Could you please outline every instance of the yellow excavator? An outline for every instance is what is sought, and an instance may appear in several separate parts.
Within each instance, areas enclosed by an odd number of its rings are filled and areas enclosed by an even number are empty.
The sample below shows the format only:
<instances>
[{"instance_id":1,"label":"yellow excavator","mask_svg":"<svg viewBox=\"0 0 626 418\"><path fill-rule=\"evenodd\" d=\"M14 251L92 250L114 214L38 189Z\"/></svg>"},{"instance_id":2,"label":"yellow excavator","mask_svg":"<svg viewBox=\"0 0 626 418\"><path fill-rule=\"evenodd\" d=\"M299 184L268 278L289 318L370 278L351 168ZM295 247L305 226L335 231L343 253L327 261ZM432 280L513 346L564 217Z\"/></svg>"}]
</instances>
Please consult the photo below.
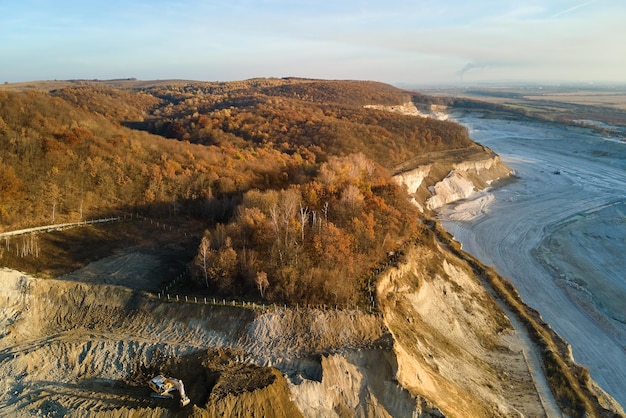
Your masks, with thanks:
<instances>
[{"instance_id":1,"label":"yellow excavator","mask_svg":"<svg viewBox=\"0 0 626 418\"><path fill-rule=\"evenodd\" d=\"M162 375L158 375L150 380L148 383L149 387L155 392L151 394L154 397L160 398L173 399L174 395L170 392L178 391L180 398L180 406L183 407L187 406L190 402L189 398L186 394L182 380L170 377L166 377Z\"/></svg>"}]
</instances>

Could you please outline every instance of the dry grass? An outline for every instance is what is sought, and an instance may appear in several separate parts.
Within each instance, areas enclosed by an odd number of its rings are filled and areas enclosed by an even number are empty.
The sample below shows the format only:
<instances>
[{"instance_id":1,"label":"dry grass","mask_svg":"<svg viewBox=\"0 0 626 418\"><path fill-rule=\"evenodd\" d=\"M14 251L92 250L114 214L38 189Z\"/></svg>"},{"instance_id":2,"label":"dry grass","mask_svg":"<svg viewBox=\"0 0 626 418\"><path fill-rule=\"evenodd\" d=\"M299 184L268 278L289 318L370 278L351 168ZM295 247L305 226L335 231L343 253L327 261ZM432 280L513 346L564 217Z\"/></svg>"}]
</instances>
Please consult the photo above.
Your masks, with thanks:
<instances>
[{"instance_id":1,"label":"dry grass","mask_svg":"<svg viewBox=\"0 0 626 418\"><path fill-rule=\"evenodd\" d=\"M536 86L514 87L494 87L486 86L481 88L467 89L453 88L430 92L438 96L452 97L461 101L468 99L476 102L471 108L476 110L480 107L476 104L480 102L486 103L485 108L480 110L490 112L502 112L520 117L538 118L543 120L574 124L576 120L593 120L602 122L612 125L626 126L626 87L622 86L607 87L581 86ZM464 108L462 102L459 107Z\"/></svg>"},{"instance_id":2,"label":"dry grass","mask_svg":"<svg viewBox=\"0 0 626 418\"><path fill-rule=\"evenodd\" d=\"M574 92L558 93L539 95L531 95L525 96L525 98L532 101L543 100L591 106L601 106L614 108L624 110L626 110L626 93L622 92L601 92L575 91Z\"/></svg>"}]
</instances>

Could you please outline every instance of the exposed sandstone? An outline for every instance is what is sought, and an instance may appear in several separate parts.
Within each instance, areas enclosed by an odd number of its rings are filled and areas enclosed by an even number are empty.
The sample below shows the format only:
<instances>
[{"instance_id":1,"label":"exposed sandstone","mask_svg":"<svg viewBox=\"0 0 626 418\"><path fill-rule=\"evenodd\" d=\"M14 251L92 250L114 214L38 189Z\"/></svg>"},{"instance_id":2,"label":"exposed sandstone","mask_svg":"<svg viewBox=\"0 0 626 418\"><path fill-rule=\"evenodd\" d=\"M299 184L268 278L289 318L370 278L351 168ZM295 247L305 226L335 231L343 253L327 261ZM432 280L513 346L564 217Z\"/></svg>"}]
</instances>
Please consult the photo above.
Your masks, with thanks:
<instances>
[{"instance_id":1,"label":"exposed sandstone","mask_svg":"<svg viewBox=\"0 0 626 418\"><path fill-rule=\"evenodd\" d=\"M399 184L403 185L421 207L425 206L428 210L434 210L453 202L469 198L477 192L483 190L496 182L512 175L513 171L504 164L498 156L478 146L468 157L471 158L465 161L443 160L439 159L431 162L424 158L413 167L408 169L404 167L398 169L394 177Z\"/></svg>"}]
</instances>

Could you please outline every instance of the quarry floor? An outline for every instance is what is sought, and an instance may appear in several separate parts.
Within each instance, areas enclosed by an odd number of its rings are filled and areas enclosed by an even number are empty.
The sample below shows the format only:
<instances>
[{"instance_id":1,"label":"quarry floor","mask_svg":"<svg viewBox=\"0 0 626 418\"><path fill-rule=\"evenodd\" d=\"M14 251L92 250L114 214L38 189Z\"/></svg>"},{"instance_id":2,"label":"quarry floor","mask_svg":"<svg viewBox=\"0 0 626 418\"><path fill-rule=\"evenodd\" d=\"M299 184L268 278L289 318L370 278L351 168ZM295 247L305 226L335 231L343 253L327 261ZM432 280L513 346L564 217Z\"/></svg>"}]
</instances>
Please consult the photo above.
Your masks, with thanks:
<instances>
[{"instance_id":1,"label":"quarry floor","mask_svg":"<svg viewBox=\"0 0 626 418\"><path fill-rule=\"evenodd\" d=\"M571 344L575 360L589 369L592 378L621 404L626 404L626 261L623 255L626 251L626 142L603 137L586 130L545 123L484 118L478 114L456 115L455 120L467 126L473 139L497 152L506 164L516 171L516 181L443 209L440 213L441 222L469 252L513 282L526 303L539 311L546 321Z\"/></svg>"}]
</instances>

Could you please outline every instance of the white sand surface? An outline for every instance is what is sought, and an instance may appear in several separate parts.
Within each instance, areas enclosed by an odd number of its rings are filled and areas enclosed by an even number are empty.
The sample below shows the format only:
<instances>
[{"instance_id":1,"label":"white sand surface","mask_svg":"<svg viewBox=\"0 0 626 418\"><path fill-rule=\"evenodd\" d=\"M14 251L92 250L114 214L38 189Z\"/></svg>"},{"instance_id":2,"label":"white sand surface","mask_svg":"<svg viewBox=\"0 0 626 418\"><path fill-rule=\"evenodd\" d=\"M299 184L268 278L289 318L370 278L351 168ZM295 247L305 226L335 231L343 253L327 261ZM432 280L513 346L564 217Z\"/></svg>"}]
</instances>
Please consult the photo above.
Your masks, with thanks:
<instances>
[{"instance_id":1,"label":"white sand surface","mask_svg":"<svg viewBox=\"0 0 626 418\"><path fill-rule=\"evenodd\" d=\"M447 229L463 244L463 248L497 270L515 284L526 303L538 310L546 321L571 344L575 360L588 368L593 379L622 405L626 405L626 256L626 143L602 138L590 131L553 124L485 119L476 114L457 115L456 120L469 127L473 140L489 147L502 156L503 161L517 172L519 180L506 186L446 208L440 212L440 218Z\"/></svg>"}]
</instances>

